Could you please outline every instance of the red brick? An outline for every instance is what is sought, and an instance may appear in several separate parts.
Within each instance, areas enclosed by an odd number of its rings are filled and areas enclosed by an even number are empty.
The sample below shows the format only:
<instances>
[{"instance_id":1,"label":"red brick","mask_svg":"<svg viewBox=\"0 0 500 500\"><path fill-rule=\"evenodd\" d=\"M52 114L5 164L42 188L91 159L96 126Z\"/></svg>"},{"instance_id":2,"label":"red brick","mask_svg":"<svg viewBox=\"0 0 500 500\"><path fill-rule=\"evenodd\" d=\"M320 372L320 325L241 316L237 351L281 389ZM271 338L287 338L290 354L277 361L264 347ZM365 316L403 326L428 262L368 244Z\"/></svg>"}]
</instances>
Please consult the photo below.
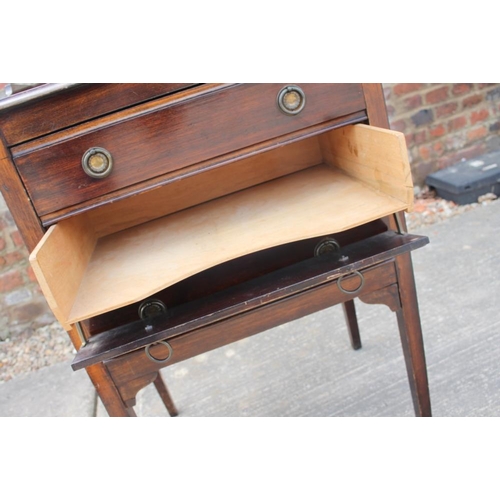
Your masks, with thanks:
<instances>
[{"instance_id":1,"label":"red brick","mask_svg":"<svg viewBox=\"0 0 500 500\"><path fill-rule=\"evenodd\" d=\"M14 251L14 252L7 253L4 257L5 265L9 266L17 262L19 262L23 260L26 256L22 253L18 251ZM1 261L0 264L1 266Z\"/></svg>"},{"instance_id":2,"label":"red brick","mask_svg":"<svg viewBox=\"0 0 500 500\"><path fill-rule=\"evenodd\" d=\"M424 84L418 83L399 83L395 85L394 84L393 90L394 94L398 96L404 95L412 92L417 91L423 88Z\"/></svg>"},{"instance_id":3,"label":"red brick","mask_svg":"<svg viewBox=\"0 0 500 500\"><path fill-rule=\"evenodd\" d=\"M427 134L426 130L421 130L423 131L415 132L413 135L413 140L415 144L420 144L424 143L427 139Z\"/></svg>"},{"instance_id":4,"label":"red brick","mask_svg":"<svg viewBox=\"0 0 500 500\"><path fill-rule=\"evenodd\" d=\"M464 159L468 160L477 156L479 156L485 153L486 148L483 140L479 143L474 144L466 148L460 148L460 150L451 152L437 161L437 165L438 169L445 168L451 165L458 163Z\"/></svg>"},{"instance_id":5,"label":"red brick","mask_svg":"<svg viewBox=\"0 0 500 500\"><path fill-rule=\"evenodd\" d=\"M431 151L428 146L421 146L419 149L419 153L421 158L425 161L425 160L429 160L431 155Z\"/></svg>"},{"instance_id":6,"label":"red brick","mask_svg":"<svg viewBox=\"0 0 500 500\"><path fill-rule=\"evenodd\" d=\"M470 117L470 121L471 125L474 125L485 120L489 117L489 111L486 109L480 109L482 110L475 111L471 113Z\"/></svg>"},{"instance_id":7,"label":"red brick","mask_svg":"<svg viewBox=\"0 0 500 500\"><path fill-rule=\"evenodd\" d=\"M17 247L21 247L25 245L23 240L18 230L16 230L12 232L11 235L12 240Z\"/></svg>"},{"instance_id":8,"label":"red brick","mask_svg":"<svg viewBox=\"0 0 500 500\"><path fill-rule=\"evenodd\" d=\"M406 128L406 122L403 120L396 120L398 121L391 122L390 127L391 129L396 131L403 132Z\"/></svg>"},{"instance_id":9,"label":"red brick","mask_svg":"<svg viewBox=\"0 0 500 500\"><path fill-rule=\"evenodd\" d=\"M408 149L412 148L414 146L420 145L426 142L427 135L425 130L422 130L422 131L410 133L405 134L405 138Z\"/></svg>"},{"instance_id":10,"label":"red brick","mask_svg":"<svg viewBox=\"0 0 500 500\"><path fill-rule=\"evenodd\" d=\"M422 97L420 94L416 94L416 95L409 97L408 98L404 100L404 106L406 110L412 110L417 108L421 106L422 104Z\"/></svg>"},{"instance_id":11,"label":"red brick","mask_svg":"<svg viewBox=\"0 0 500 500\"><path fill-rule=\"evenodd\" d=\"M46 311L45 304L42 302L30 302L12 308L10 312L11 314L11 318L14 322L21 323L33 322L35 319Z\"/></svg>"},{"instance_id":12,"label":"red brick","mask_svg":"<svg viewBox=\"0 0 500 500\"><path fill-rule=\"evenodd\" d=\"M478 104L483 101L483 96L479 94L475 94L463 99L462 104L464 109L472 107Z\"/></svg>"},{"instance_id":13,"label":"red brick","mask_svg":"<svg viewBox=\"0 0 500 500\"><path fill-rule=\"evenodd\" d=\"M460 129L466 126L467 124L467 120L465 116L458 116L458 117L451 119L448 123L448 127L450 131L455 131Z\"/></svg>"},{"instance_id":14,"label":"red brick","mask_svg":"<svg viewBox=\"0 0 500 500\"><path fill-rule=\"evenodd\" d=\"M430 104L434 104L445 101L448 97L449 91L448 87L442 87L435 89L427 93L425 97L426 98L426 102Z\"/></svg>"},{"instance_id":15,"label":"red brick","mask_svg":"<svg viewBox=\"0 0 500 500\"><path fill-rule=\"evenodd\" d=\"M481 127L474 129L469 130L467 133L467 137L470 142L475 141L483 138L488 134L488 130L486 126L481 126Z\"/></svg>"},{"instance_id":16,"label":"red brick","mask_svg":"<svg viewBox=\"0 0 500 500\"><path fill-rule=\"evenodd\" d=\"M15 289L23 284L23 280L21 272L18 270L14 270L6 273L0 276L0 293L2 293Z\"/></svg>"},{"instance_id":17,"label":"red brick","mask_svg":"<svg viewBox=\"0 0 500 500\"><path fill-rule=\"evenodd\" d=\"M445 126L441 124L429 130L429 132L430 136L434 138L440 137L444 135L446 132Z\"/></svg>"},{"instance_id":18,"label":"red brick","mask_svg":"<svg viewBox=\"0 0 500 500\"><path fill-rule=\"evenodd\" d=\"M37 279L34 273L33 269L30 264L27 270L27 273L29 280L36 283L37 281Z\"/></svg>"},{"instance_id":19,"label":"red brick","mask_svg":"<svg viewBox=\"0 0 500 500\"><path fill-rule=\"evenodd\" d=\"M445 146L444 145L441 141L434 143L432 147L433 151L439 155L442 155L445 150Z\"/></svg>"},{"instance_id":20,"label":"red brick","mask_svg":"<svg viewBox=\"0 0 500 500\"><path fill-rule=\"evenodd\" d=\"M440 106L437 109L437 117L441 117L448 116L452 114L457 110L458 106L459 105L455 102L451 102Z\"/></svg>"},{"instance_id":21,"label":"red brick","mask_svg":"<svg viewBox=\"0 0 500 500\"><path fill-rule=\"evenodd\" d=\"M460 158L457 160L448 156L445 156L440 158L435 162L435 166L436 170L441 170L457 163L462 159Z\"/></svg>"},{"instance_id":22,"label":"red brick","mask_svg":"<svg viewBox=\"0 0 500 500\"><path fill-rule=\"evenodd\" d=\"M462 95L468 92L473 89L473 84L469 83L458 83L453 85L452 91L453 95Z\"/></svg>"}]
</instances>

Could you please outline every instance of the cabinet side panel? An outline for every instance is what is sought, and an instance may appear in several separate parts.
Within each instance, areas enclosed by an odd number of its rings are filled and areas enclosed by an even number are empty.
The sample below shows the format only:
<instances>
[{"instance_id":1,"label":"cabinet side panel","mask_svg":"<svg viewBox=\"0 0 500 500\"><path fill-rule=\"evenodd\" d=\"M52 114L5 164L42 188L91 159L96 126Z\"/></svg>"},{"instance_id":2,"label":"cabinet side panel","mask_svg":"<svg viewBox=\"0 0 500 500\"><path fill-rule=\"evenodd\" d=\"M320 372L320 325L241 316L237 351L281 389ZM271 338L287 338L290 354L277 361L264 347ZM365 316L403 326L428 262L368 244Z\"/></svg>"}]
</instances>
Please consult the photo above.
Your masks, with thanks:
<instances>
[{"instance_id":1,"label":"cabinet side panel","mask_svg":"<svg viewBox=\"0 0 500 500\"><path fill-rule=\"evenodd\" d=\"M34 210L21 180L11 160L9 152L2 142L2 138L0 136L0 189L23 239L29 251L32 251L42 237L44 232L40 222Z\"/></svg>"}]
</instances>

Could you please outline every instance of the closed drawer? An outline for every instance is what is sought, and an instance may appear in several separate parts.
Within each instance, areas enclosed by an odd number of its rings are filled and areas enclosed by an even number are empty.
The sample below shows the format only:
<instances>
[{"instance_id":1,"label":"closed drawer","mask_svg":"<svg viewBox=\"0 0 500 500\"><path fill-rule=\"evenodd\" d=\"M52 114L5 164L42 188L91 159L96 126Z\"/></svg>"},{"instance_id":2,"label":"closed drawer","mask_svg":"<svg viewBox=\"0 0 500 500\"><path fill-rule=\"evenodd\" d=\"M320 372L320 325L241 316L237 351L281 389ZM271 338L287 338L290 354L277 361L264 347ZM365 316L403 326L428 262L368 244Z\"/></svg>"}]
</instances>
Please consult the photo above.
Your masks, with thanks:
<instances>
[{"instance_id":1,"label":"closed drawer","mask_svg":"<svg viewBox=\"0 0 500 500\"><path fill-rule=\"evenodd\" d=\"M118 84L66 84L67 88L60 89L60 84L48 84L39 86L29 91L23 92L25 102L8 108L8 119L5 119L0 108L0 129L7 144L12 146L32 140L68 127L73 126L128 107L197 85L192 83L158 83L154 84L120 83Z\"/></svg>"},{"instance_id":2,"label":"closed drawer","mask_svg":"<svg viewBox=\"0 0 500 500\"><path fill-rule=\"evenodd\" d=\"M305 94L305 108L296 115L284 114L277 105L277 96L284 84L243 84L214 88L211 92L191 93L184 99L167 97L134 109L128 113L120 113L115 122L107 118L66 134L60 133L37 142L13 149L15 162L39 216L43 216L112 193L119 194L119 190L191 165L364 109L365 105L360 84L299 84ZM112 156L113 168L109 176L97 179L86 174L82 167L82 158L86 151L95 147L105 148Z\"/></svg>"}]
</instances>

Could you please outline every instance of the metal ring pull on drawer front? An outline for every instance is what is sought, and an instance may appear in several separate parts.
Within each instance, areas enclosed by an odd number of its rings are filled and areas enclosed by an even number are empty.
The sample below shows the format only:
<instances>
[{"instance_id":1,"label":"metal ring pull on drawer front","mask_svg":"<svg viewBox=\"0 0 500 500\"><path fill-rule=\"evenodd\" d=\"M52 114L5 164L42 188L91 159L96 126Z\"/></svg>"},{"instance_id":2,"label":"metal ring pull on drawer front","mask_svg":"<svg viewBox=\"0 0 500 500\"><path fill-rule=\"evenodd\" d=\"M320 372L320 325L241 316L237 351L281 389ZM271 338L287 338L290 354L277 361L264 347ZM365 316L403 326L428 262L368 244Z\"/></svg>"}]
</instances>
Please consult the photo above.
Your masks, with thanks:
<instances>
[{"instance_id":1,"label":"metal ring pull on drawer front","mask_svg":"<svg viewBox=\"0 0 500 500\"><path fill-rule=\"evenodd\" d=\"M148 358L152 361L156 363L163 363L169 360L171 357L173 353L173 349L167 341L160 341L153 344L151 344L145 347L145 352ZM168 350L168 355L164 358L157 358L153 356L150 352L150 349L154 346L159 344L164 345Z\"/></svg>"},{"instance_id":2,"label":"metal ring pull on drawer front","mask_svg":"<svg viewBox=\"0 0 500 500\"><path fill-rule=\"evenodd\" d=\"M111 173L113 166L113 160L111 154L106 149L99 147L94 147L87 150L82 157L82 168L88 176L99 179L107 177Z\"/></svg>"},{"instance_id":3,"label":"metal ring pull on drawer front","mask_svg":"<svg viewBox=\"0 0 500 500\"><path fill-rule=\"evenodd\" d=\"M303 90L299 87L295 85L289 85L280 90L277 97L277 102L280 110L286 114L291 115L295 115L301 112L304 108L306 99Z\"/></svg>"},{"instance_id":4,"label":"metal ring pull on drawer front","mask_svg":"<svg viewBox=\"0 0 500 500\"><path fill-rule=\"evenodd\" d=\"M352 273L344 275L338 278L337 283L338 288L344 293L349 294L355 294L359 292L360 292L364 285L365 280L363 275L358 271L353 271ZM344 279L353 275L357 275L360 279L360 283L356 289L352 290L348 290L344 288L343 288L342 284L341 284Z\"/></svg>"}]
</instances>

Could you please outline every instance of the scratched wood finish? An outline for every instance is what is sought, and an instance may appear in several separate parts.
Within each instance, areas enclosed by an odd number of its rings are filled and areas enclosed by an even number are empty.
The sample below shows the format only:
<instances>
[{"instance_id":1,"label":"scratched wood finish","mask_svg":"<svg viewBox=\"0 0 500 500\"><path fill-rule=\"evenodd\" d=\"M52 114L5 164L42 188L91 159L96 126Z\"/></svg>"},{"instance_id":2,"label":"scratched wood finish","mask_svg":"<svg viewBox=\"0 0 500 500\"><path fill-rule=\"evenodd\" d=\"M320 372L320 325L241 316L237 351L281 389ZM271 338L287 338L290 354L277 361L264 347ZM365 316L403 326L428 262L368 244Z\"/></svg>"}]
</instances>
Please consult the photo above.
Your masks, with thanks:
<instances>
[{"instance_id":1,"label":"scratched wood finish","mask_svg":"<svg viewBox=\"0 0 500 500\"><path fill-rule=\"evenodd\" d=\"M306 106L299 115L289 116L280 111L276 103L276 97L283 84L244 84L237 85L169 106L168 99L160 100L156 111L147 107L147 113L110 125L67 140L63 135L60 142L48 146L40 142L40 149L24 154L22 150L13 149L16 163L38 214L44 215L87 200L210 158L342 116L364 108L361 86L357 84L301 84L306 96ZM94 179L86 175L81 167L82 156L90 147L101 146L113 155L114 169L110 176L104 179ZM55 189L57 197L52 195Z\"/></svg>"},{"instance_id":2,"label":"scratched wood finish","mask_svg":"<svg viewBox=\"0 0 500 500\"><path fill-rule=\"evenodd\" d=\"M185 83L165 83L146 84L120 83L118 84L82 84L46 97L42 99L9 109L0 114L0 129L8 145L13 146L76 124L152 99L166 95L194 85ZM8 120L2 118L8 114Z\"/></svg>"}]
</instances>

